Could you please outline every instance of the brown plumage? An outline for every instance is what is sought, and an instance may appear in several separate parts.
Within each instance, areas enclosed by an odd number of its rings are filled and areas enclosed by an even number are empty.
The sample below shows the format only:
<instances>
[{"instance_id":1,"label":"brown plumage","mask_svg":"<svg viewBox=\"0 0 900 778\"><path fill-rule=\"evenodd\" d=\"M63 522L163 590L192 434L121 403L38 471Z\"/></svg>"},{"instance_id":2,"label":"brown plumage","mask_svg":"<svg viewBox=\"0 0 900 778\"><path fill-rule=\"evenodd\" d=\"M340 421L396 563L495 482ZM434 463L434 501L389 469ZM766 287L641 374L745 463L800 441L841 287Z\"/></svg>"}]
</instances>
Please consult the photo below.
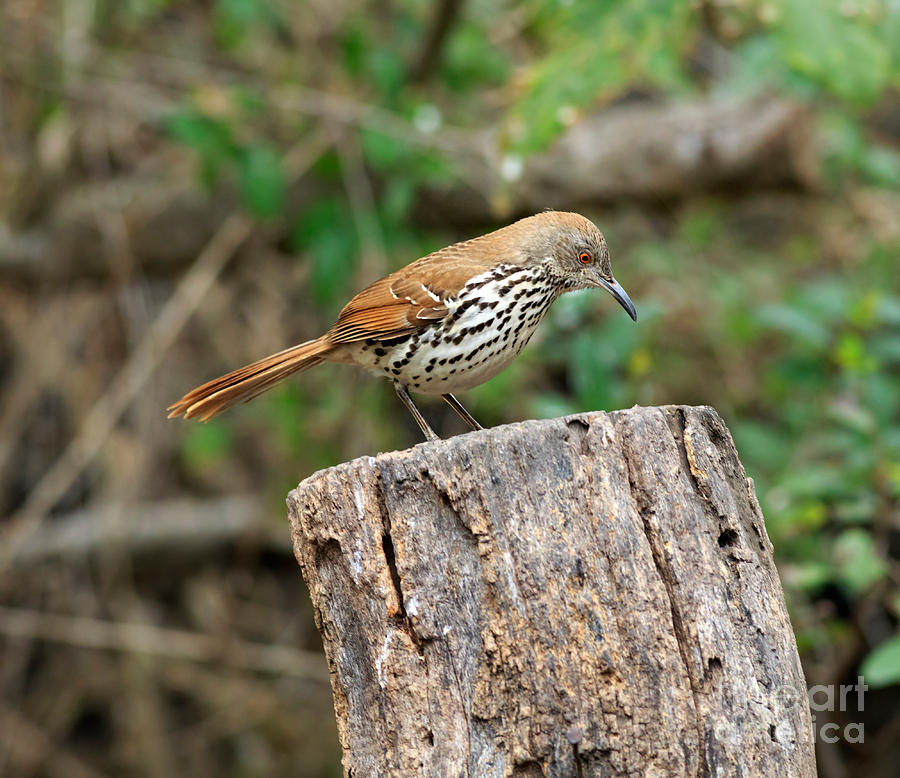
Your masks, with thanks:
<instances>
[{"instance_id":1,"label":"brown plumage","mask_svg":"<svg viewBox=\"0 0 900 778\"><path fill-rule=\"evenodd\" d=\"M318 339L306 342L269 356L206 383L194 389L168 408L170 418L183 415L187 418L198 418L202 421L206 421L241 400L248 401L292 373L324 362L323 355L333 347L323 335Z\"/></svg>"},{"instance_id":2,"label":"brown plumage","mask_svg":"<svg viewBox=\"0 0 900 778\"><path fill-rule=\"evenodd\" d=\"M611 274L608 250L603 236L591 222L575 213L545 212L522 220L494 232L434 252L381 279L360 292L345 306L332 328L322 336L270 356L215 379L189 392L169 408L171 417L180 415L205 421L238 402L250 400L292 373L329 361L361 365L386 374L428 438L436 437L408 396L408 389L441 396L474 428L480 427L449 392L474 386L498 373L517 355L554 299L565 291L592 286L607 288L634 319L634 306Z\"/></svg>"}]
</instances>

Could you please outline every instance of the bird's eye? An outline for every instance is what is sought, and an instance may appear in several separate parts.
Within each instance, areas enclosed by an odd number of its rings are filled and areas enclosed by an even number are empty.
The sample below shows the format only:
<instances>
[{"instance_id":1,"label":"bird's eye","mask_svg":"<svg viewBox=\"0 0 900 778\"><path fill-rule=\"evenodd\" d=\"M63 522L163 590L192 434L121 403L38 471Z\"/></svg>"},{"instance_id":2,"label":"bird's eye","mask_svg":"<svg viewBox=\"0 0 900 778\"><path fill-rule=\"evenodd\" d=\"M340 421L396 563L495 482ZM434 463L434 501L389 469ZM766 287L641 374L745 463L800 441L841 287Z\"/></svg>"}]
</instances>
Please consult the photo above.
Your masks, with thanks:
<instances>
[{"instance_id":1,"label":"bird's eye","mask_svg":"<svg viewBox=\"0 0 900 778\"><path fill-rule=\"evenodd\" d=\"M579 261L583 264L588 264L592 262L592 257L590 253L586 252L581 252L579 255Z\"/></svg>"}]
</instances>

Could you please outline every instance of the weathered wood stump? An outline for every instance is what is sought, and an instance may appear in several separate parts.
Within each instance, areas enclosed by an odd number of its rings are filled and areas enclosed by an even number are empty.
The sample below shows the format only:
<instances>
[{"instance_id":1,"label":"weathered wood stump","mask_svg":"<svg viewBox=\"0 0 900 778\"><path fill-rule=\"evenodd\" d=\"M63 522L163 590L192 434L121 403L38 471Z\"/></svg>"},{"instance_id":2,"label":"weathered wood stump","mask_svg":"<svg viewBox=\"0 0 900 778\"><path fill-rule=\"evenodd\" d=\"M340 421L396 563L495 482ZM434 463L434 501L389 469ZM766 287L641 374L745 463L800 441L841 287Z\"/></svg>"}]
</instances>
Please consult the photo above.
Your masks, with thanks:
<instances>
[{"instance_id":1,"label":"weathered wood stump","mask_svg":"<svg viewBox=\"0 0 900 778\"><path fill-rule=\"evenodd\" d=\"M760 509L725 425L713 409L669 406L594 413L509 425L343 464L307 478L288 498L295 552L310 591L327 655L346 775L354 778L444 776L815 776L815 763L803 674Z\"/></svg>"}]
</instances>

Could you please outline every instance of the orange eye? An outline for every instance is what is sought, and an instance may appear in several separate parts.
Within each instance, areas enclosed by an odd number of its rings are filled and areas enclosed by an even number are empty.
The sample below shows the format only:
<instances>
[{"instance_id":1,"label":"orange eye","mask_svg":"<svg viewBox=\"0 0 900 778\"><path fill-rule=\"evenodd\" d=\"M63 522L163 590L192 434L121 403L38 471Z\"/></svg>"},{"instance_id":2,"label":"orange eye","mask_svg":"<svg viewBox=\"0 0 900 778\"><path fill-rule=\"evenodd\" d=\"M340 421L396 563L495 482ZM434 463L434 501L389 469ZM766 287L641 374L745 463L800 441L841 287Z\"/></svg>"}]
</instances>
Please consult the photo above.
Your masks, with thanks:
<instances>
[{"instance_id":1,"label":"orange eye","mask_svg":"<svg viewBox=\"0 0 900 778\"><path fill-rule=\"evenodd\" d=\"M588 264L592 262L592 257L590 253L586 252L579 253L579 261L583 264Z\"/></svg>"}]
</instances>

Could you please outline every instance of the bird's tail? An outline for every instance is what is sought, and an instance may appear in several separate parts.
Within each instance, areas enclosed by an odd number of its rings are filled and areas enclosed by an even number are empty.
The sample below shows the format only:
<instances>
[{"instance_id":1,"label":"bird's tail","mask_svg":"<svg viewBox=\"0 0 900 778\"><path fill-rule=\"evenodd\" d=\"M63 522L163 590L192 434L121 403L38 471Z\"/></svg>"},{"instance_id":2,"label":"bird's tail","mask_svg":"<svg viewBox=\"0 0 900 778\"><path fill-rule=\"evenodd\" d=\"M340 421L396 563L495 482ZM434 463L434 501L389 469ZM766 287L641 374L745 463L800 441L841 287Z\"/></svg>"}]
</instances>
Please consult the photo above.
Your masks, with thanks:
<instances>
[{"instance_id":1,"label":"bird's tail","mask_svg":"<svg viewBox=\"0 0 900 778\"><path fill-rule=\"evenodd\" d=\"M198 418L202 421L206 421L240 401L247 402L294 372L307 369L323 362L333 345L323 336L317 339L300 344L252 363L206 383L194 389L168 408L170 418L182 415L186 418Z\"/></svg>"}]
</instances>

